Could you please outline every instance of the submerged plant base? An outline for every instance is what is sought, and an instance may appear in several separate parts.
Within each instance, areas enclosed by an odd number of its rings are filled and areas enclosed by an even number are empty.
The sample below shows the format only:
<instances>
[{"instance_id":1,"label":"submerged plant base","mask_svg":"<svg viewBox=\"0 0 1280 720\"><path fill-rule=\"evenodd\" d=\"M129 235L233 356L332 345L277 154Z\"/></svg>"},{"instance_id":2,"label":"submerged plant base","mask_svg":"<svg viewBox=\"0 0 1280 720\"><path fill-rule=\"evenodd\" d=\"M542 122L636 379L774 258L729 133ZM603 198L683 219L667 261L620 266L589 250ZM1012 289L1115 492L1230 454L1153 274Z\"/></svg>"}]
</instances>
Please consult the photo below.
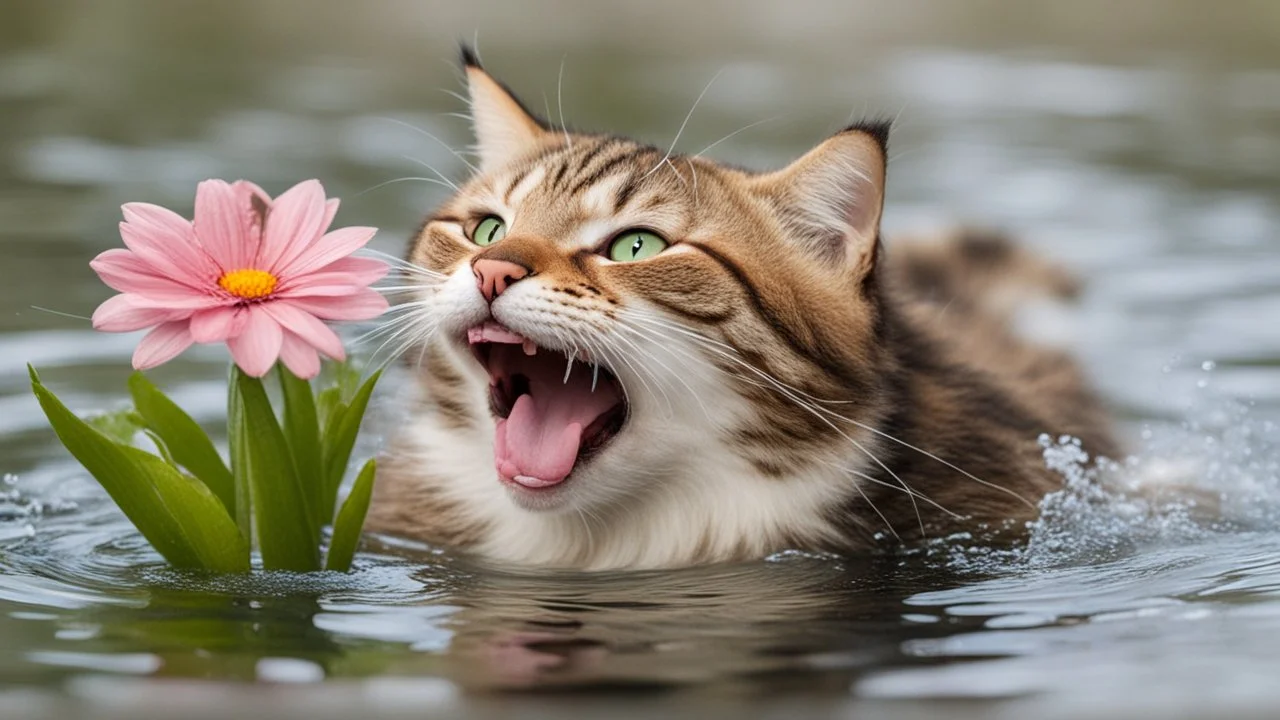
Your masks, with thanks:
<instances>
[{"instance_id":1,"label":"submerged plant base","mask_svg":"<svg viewBox=\"0 0 1280 720\"><path fill-rule=\"evenodd\" d=\"M32 389L60 441L105 490L144 537L174 567L221 573L249 572L252 537L256 537L264 569L306 572L322 569L320 541L323 526L333 522L332 542L323 568L347 572L353 558L367 510L376 471L374 460L366 461L347 500L334 518L336 499L378 372L357 386L355 370L339 364L334 384L317 394L310 383L279 366L279 378L285 405L279 421L262 380L248 376L233 365L229 386L228 427L231 460L228 466L200 425L139 372L128 381L135 408L118 421L89 423L75 415L42 383L35 369L29 366ZM160 455L149 453L131 444L139 429L154 442Z\"/></svg>"}]
</instances>

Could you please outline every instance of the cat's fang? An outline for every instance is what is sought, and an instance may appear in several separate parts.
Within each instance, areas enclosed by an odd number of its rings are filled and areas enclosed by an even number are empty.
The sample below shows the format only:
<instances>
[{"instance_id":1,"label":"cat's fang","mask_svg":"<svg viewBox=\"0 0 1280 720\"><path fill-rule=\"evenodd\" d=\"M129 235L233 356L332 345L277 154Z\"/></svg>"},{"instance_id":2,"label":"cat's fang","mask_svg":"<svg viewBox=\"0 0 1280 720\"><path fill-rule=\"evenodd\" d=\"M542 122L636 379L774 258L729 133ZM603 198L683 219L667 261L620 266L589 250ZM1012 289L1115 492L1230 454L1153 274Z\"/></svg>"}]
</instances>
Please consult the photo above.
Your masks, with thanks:
<instances>
[{"instance_id":1,"label":"cat's fang","mask_svg":"<svg viewBox=\"0 0 1280 720\"><path fill-rule=\"evenodd\" d=\"M580 464L597 453L621 431L630 411L619 379L608 368L592 362L590 379L585 371L573 373L573 363L580 355L579 350L562 351L547 347L534 347L541 352L529 353L530 340L492 321L467 331L473 357L489 374L490 406L495 423L494 462L500 479L514 492L544 492L567 480Z\"/></svg>"}]
</instances>

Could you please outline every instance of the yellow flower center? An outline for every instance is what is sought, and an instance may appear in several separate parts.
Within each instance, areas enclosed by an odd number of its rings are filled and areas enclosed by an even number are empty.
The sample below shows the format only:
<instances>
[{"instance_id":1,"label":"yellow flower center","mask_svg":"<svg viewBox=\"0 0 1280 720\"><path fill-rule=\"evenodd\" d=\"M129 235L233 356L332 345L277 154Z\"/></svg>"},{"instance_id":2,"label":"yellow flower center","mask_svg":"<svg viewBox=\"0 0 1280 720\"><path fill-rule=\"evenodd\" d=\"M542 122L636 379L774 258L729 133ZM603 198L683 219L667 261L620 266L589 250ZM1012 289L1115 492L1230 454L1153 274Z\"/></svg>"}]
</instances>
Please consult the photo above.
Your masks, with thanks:
<instances>
[{"instance_id":1,"label":"yellow flower center","mask_svg":"<svg viewBox=\"0 0 1280 720\"><path fill-rule=\"evenodd\" d=\"M218 285L234 296L248 300L259 299L268 295L275 289L278 279L270 273L262 270L254 269L242 269L228 272L218 279Z\"/></svg>"}]
</instances>

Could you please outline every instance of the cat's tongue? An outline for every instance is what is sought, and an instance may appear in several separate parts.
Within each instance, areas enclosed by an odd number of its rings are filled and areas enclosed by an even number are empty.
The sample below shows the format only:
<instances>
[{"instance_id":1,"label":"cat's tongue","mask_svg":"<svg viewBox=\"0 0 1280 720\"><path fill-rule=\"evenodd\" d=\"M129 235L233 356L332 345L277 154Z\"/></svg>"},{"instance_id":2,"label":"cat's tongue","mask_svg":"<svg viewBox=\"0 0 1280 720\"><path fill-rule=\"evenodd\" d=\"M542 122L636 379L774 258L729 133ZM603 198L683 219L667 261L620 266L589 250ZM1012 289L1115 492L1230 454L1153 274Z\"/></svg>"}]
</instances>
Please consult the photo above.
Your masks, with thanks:
<instances>
[{"instance_id":1,"label":"cat's tongue","mask_svg":"<svg viewBox=\"0 0 1280 720\"><path fill-rule=\"evenodd\" d=\"M508 417L497 421L494 451L496 468L503 479L533 489L550 487L561 483L573 470L586 428L621 400L611 383L600 382L593 392L592 373L583 363L575 366L566 383L564 379L566 358L558 353L544 350L530 357L514 343L510 345L494 345L493 368L507 373L524 375L528 380L529 392L517 398Z\"/></svg>"}]
</instances>

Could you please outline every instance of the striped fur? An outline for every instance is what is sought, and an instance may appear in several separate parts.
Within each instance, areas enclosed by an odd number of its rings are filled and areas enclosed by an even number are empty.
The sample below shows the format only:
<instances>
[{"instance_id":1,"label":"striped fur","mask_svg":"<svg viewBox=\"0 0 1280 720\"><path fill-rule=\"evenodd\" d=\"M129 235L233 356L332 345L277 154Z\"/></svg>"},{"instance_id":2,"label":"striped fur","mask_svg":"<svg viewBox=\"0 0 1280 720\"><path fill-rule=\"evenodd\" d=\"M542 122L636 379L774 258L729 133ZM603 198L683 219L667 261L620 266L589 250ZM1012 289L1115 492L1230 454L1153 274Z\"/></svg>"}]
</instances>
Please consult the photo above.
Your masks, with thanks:
<instances>
[{"instance_id":1,"label":"striped fur","mask_svg":"<svg viewBox=\"0 0 1280 720\"><path fill-rule=\"evenodd\" d=\"M1041 465L1036 438L1041 432L1077 434L1096 452L1114 453L1103 412L1069 357L1019 341L1010 330L1009 313L991 298L1060 293L1073 285L1057 270L998 239L964 236L940 243L881 246L879 231L888 127L873 123L848 127L781 171L753 173L608 135L569 134L536 118L474 62L467 62L481 170L428 219L411 244L408 260L439 278L422 284L417 312L432 331L418 356L420 405L387 450L369 522L374 530L424 539L510 563L584 568L665 567L757 557L786 548L852 552L883 536L906 539L972 526L1030 519L1041 496L1058 480ZM614 440L572 473L554 507L530 509L513 502L494 471L487 376L461 342L467 328L490 317L470 269L477 257L514 260L535 271L492 304L493 317L543 347L591 353L617 376L629 397L629 421ZM617 232L640 226L671 241L670 249L646 261L617 264L601 253ZM476 223L493 213L505 219L507 238L483 249L467 240Z\"/></svg>"}]
</instances>

